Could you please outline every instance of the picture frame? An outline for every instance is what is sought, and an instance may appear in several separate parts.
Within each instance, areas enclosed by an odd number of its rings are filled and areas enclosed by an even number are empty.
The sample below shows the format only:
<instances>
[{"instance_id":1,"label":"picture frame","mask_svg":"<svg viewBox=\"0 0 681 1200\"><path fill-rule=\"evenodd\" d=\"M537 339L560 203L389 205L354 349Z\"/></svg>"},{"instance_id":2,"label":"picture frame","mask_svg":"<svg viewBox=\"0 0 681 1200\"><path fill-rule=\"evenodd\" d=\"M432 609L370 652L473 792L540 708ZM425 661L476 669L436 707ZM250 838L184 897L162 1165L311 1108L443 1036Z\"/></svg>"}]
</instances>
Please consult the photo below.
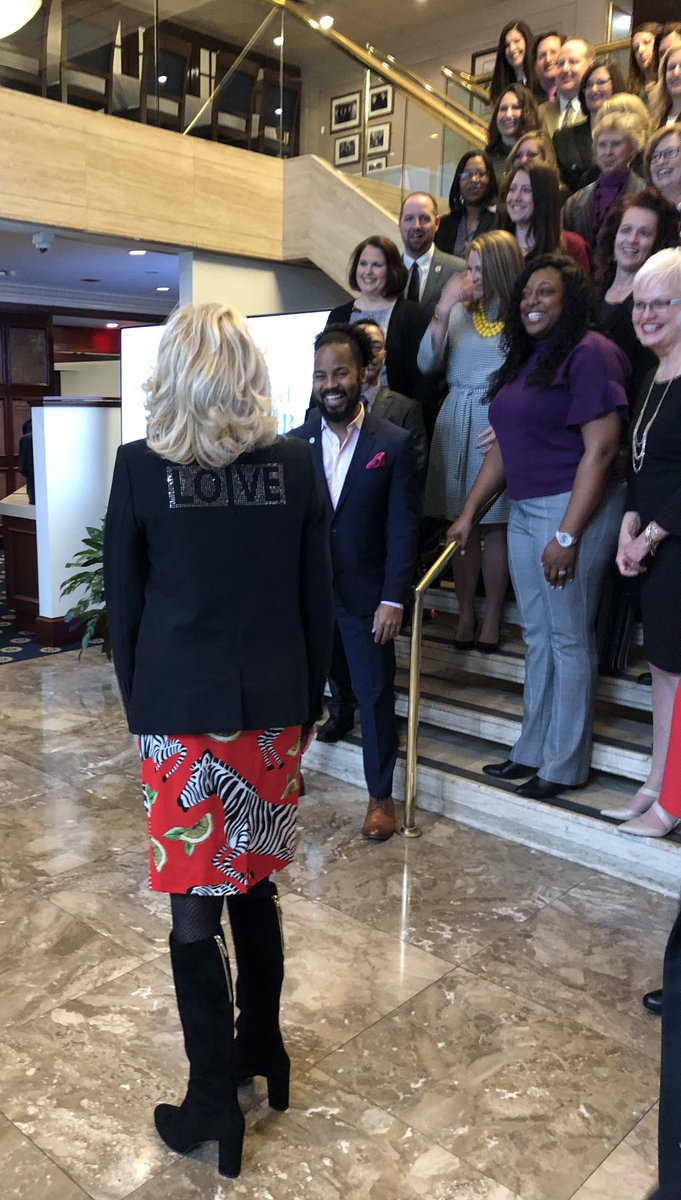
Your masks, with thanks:
<instances>
[{"instance_id":1,"label":"picture frame","mask_svg":"<svg viewBox=\"0 0 681 1200\"><path fill-rule=\"evenodd\" d=\"M358 132L341 136L336 138L334 144L334 167L340 167L358 163L360 160L360 142L361 134Z\"/></svg>"},{"instance_id":2,"label":"picture frame","mask_svg":"<svg viewBox=\"0 0 681 1200\"><path fill-rule=\"evenodd\" d=\"M387 155L390 148L391 126L390 121L383 124L368 127L368 134L367 155L372 156L383 154Z\"/></svg>"},{"instance_id":3,"label":"picture frame","mask_svg":"<svg viewBox=\"0 0 681 1200\"><path fill-rule=\"evenodd\" d=\"M369 89L369 118L371 119L392 114L394 107L394 93L393 86L387 83L383 83Z\"/></svg>"},{"instance_id":4,"label":"picture frame","mask_svg":"<svg viewBox=\"0 0 681 1200\"><path fill-rule=\"evenodd\" d=\"M361 92L357 91L337 97L331 99L331 108L330 129L331 133L339 132L359 127L361 119Z\"/></svg>"},{"instance_id":5,"label":"picture frame","mask_svg":"<svg viewBox=\"0 0 681 1200\"><path fill-rule=\"evenodd\" d=\"M367 174L388 168L388 155L383 155L372 159L368 159L366 167Z\"/></svg>"},{"instance_id":6,"label":"picture frame","mask_svg":"<svg viewBox=\"0 0 681 1200\"><path fill-rule=\"evenodd\" d=\"M491 74L494 68L497 50L495 46L488 49L479 51L472 54L471 59L471 74L476 77L480 75Z\"/></svg>"}]
</instances>

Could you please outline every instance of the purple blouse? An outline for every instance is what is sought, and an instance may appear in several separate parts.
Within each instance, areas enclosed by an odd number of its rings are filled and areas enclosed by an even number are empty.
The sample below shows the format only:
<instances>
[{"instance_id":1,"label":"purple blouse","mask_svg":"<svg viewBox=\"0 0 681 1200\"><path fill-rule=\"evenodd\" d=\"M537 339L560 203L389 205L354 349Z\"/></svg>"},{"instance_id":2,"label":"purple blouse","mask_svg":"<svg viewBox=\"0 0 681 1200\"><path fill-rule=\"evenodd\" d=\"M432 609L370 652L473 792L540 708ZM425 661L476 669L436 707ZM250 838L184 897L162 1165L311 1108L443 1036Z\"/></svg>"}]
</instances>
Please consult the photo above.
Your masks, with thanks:
<instances>
[{"instance_id":1,"label":"purple blouse","mask_svg":"<svg viewBox=\"0 0 681 1200\"><path fill-rule=\"evenodd\" d=\"M536 367L542 348L541 343L524 365L517 379L500 390L490 405L489 420L496 433L503 460L509 497L515 501L570 492L584 451L584 444L580 427L608 413L627 408L625 383L630 371L628 360L620 348L600 333L588 331L564 361L549 386L527 385L527 377Z\"/></svg>"}]
</instances>

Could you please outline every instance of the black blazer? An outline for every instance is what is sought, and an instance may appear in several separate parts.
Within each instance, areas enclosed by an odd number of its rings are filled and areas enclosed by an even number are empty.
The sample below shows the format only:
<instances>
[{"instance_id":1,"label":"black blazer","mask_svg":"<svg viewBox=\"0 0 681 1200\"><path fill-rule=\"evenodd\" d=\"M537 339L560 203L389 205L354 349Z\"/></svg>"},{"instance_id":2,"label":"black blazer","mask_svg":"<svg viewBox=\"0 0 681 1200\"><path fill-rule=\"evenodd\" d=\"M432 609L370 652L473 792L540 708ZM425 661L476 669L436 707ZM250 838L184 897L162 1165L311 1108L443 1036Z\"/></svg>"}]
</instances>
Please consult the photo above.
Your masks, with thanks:
<instances>
[{"instance_id":1,"label":"black blazer","mask_svg":"<svg viewBox=\"0 0 681 1200\"><path fill-rule=\"evenodd\" d=\"M416 456L418 468L422 483L425 484L428 455L428 445L422 408L420 404L379 384L371 408L371 414L376 418L387 420L410 433ZM305 415L305 421L318 414L319 410L314 394Z\"/></svg>"},{"instance_id":2,"label":"black blazer","mask_svg":"<svg viewBox=\"0 0 681 1200\"><path fill-rule=\"evenodd\" d=\"M589 120L557 130L553 135L553 142L562 180L572 193L584 185L583 175L593 167L593 146L590 122Z\"/></svg>"},{"instance_id":3,"label":"black blazer","mask_svg":"<svg viewBox=\"0 0 681 1200\"><path fill-rule=\"evenodd\" d=\"M333 611L325 508L309 449L287 439L277 439L272 446L242 456L233 464L215 471L173 464L150 451L141 439L118 448L105 528L104 557L105 590L115 667L131 732L138 733L180 734L233 731L312 723L322 712L322 693L330 660Z\"/></svg>"},{"instance_id":4,"label":"black blazer","mask_svg":"<svg viewBox=\"0 0 681 1200\"><path fill-rule=\"evenodd\" d=\"M419 482L415 456L410 435L395 425L367 412L336 509L332 506L324 471L321 435L321 416L317 415L292 431L290 437L308 442L311 447L320 482L325 494L336 603L355 616L371 616L381 601L407 602L417 553L420 510ZM383 456L381 463L368 470L368 464L379 455Z\"/></svg>"},{"instance_id":5,"label":"black blazer","mask_svg":"<svg viewBox=\"0 0 681 1200\"><path fill-rule=\"evenodd\" d=\"M442 251L450 254L454 254L454 247L460 222L464 215L463 210L457 212L452 210L442 218L434 239L436 247ZM497 228L497 214L493 209L486 207L481 210L477 224L469 240Z\"/></svg>"},{"instance_id":6,"label":"black blazer","mask_svg":"<svg viewBox=\"0 0 681 1200\"><path fill-rule=\"evenodd\" d=\"M418 398L419 388L422 384L422 378L416 364L420 341L431 318L415 302L398 297L392 311L386 333L386 369L389 388L413 399ZM348 323L356 301L352 300L333 309L328 318L327 325L335 323Z\"/></svg>"}]
</instances>

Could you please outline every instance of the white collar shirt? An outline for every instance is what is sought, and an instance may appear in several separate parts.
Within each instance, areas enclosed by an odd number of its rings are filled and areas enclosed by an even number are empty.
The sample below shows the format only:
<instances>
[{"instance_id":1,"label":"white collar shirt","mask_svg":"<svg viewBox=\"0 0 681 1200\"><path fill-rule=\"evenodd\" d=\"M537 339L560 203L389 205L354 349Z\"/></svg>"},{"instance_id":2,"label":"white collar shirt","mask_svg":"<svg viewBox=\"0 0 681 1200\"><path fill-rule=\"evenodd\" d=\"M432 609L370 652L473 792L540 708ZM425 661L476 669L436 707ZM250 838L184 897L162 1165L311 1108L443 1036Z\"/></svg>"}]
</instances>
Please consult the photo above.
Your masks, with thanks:
<instances>
[{"instance_id":1,"label":"white collar shirt","mask_svg":"<svg viewBox=\"0 0 681 1200\"><path fill-rule=\"evenodd\" d=\"M323 465L328 488L334 510L337 506L343 487L359 438L365 415L365 406L361 403L358 414L348 425L345 438L341 441L327 423L323 416L321 420L321 432Z\"/></svg>"},{"instance_id":2,"label":"white collar shirt","mask_svg":"<svg viewBox=\"0 0 681 1200\"><path fill-rule=\"evenodd\" d=\"M403 252L403 260L405 265L410 273L413 265L416 262L418 266L419 274L419 300L423 298L424 291L430 270L435 249L434 242L425 254L417 259L412 258L407 252Z\"/></svg>"}]
</instances>

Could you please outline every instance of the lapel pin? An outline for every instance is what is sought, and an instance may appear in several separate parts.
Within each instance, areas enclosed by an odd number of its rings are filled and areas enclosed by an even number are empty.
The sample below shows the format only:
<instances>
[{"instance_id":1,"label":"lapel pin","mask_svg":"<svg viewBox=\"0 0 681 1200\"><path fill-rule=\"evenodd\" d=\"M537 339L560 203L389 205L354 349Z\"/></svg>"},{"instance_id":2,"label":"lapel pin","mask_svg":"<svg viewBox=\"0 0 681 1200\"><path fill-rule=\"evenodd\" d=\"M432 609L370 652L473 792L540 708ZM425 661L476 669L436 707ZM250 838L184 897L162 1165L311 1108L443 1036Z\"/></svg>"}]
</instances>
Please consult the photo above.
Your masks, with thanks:
<instances>
[{"instance_id":1,"label":"lapel pin","mask_svg":"<svg viewBox=\"0 0 681 1200\"><path fill-rule=\"evenodd\" d=\"M440 264L435 264L434 268L434 272L436 273L440 273L442 269L442 265Z\"/></svg>"}]
</instances>

